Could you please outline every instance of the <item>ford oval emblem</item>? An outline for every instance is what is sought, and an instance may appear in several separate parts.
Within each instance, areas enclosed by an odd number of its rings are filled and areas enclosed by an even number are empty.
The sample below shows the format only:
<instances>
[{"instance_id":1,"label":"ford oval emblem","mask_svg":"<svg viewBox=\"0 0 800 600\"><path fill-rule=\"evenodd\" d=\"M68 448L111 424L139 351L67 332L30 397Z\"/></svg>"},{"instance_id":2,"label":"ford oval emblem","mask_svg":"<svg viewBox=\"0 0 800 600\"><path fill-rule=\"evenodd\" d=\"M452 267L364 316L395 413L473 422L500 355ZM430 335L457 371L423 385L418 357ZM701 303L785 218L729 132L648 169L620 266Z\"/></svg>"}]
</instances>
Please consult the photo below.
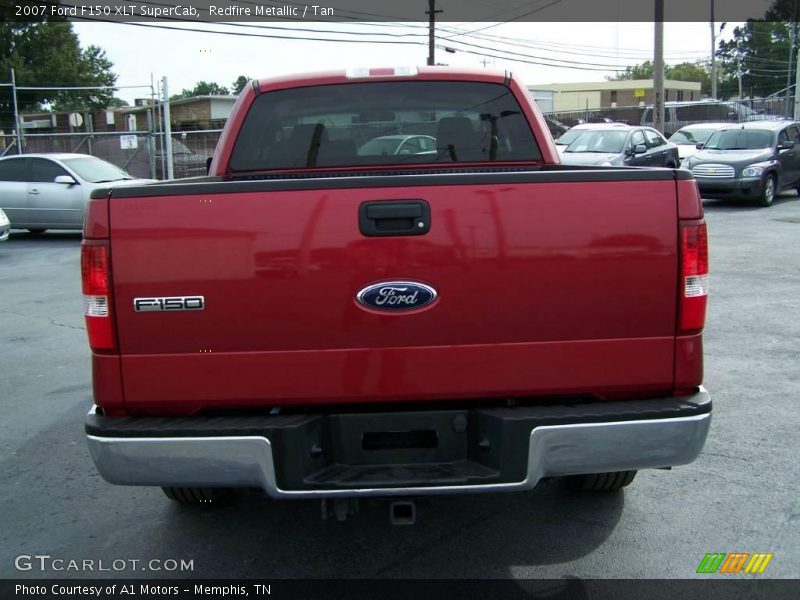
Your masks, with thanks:
<instances>
[{"instance_id":1,"label":"ford oval emblem","mask_svg":"<svg viewBox=\"0 0 800 600\"><path fill-rule=\"evenodd\" d=\"M388 281L367 286L359 291L356 298L361 305L373 309L390 312L397 312L418 309L431 303L437 298L437 292L431 287L421 283L406 281Z\"/></svg>"}]
</instances>

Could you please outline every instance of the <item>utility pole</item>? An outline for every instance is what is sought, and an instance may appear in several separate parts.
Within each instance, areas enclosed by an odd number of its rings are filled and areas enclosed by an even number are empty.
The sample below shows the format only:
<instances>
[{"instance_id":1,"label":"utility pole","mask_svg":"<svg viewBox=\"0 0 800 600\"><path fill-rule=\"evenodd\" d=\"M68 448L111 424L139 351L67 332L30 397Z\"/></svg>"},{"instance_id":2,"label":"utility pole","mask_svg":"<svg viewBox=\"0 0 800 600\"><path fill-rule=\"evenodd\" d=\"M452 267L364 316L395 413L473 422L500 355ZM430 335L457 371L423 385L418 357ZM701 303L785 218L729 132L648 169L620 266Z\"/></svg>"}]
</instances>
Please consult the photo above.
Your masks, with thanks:
<instances>
[{"instance_id":1,"label":"utility pole","mask_svg":"<svg viewBox=\"0 0 800 600\"><path fill-rule=\"evenodd\" d=\"M787 81L785 97L785 109L784 114L788 117L792 116L793 112L790 106L793 64L792 64L797 44L798 22L798 4L797 0L794 0L794 4L793 19L791 33L791 42L789 52L789 57L787 73Z\"/></svg>"},{"instance_id":2,"label":"utility pole","mask_svg":"<svg viewBox=\"0 0 800 600\"><path fill-rule=\"evenodd\" d=\"M715 19L715 0L710 0L710 18L711 40L711 94L713 99L717 99L717 77L715 53L716 42Z\"/></svg>"},{"instance_id":3,"label":"utility pole","mask_svg":"<svg viewBox=\"0 0 800 600\"><path fill-rule=\"evenodd\" d=\"M794 99L794 103L793 120L800 120L800 88L797 84L800 80L800 48L798 48L796 61L796 73L795 82Z\"/></svg>"},{"instance_id":4,"label":"utility pole","mask_svg":"<svg viewBox=\"0 0 800 600\"><path fill-rule=\"evenodd\" d=\"M12 67L11 72L11 81L13 101L14 114L17 150L17 154L22 154L22 144L21 121L18 110L17 96L14 70Z\"/></svg>"},{"instance_id":5,"label":"utility pole","mask_svg":"<svg viewBox=\"0 0 800 600\"><path fill-rule=\"evenodd\" d=\"M171 134L171 122L169 98L167 76L162 77L163 109L164 125L166 164L167 179L174 179L173 156Z\"/></svg>"},{"instance_id":6,"label":"utility pole","mask_svg":"<svg viewBox=\"0 0 800 600\"><path fill-rule=\"evenodd\" d=\"M663 134L664 130L664 68L663 45L664 13L664 0L655 0L654 37L654 55L653 74L654 102L653 106L654 128Z\"/></svg>"},{"instance_id":7,"label":"utility pole","mask_svg":"<svg viewBox=\"0 0 800 600\"><path fill-rule=\"evenodd\" d=\"M435 15L442 12L442 10L435 10L435 0L428 0L429 10L425 13L429 15L429 51L427 63L430 67L435 65Z\"/></svg>"}]
</instances>

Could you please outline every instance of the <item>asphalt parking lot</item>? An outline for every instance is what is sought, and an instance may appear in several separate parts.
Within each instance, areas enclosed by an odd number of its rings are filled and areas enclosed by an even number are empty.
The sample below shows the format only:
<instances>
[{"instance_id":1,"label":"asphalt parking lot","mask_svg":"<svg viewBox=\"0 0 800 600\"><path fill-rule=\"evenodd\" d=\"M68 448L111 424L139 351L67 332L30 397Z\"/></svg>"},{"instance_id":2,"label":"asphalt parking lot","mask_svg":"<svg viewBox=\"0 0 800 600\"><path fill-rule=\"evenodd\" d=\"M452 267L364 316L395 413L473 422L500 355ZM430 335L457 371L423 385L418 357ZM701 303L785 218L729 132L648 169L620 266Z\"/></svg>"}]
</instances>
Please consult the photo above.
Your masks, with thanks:
<instances>
[{"instance_id":1,"label":"asphalt parking lot","mask_svg":"<svg viewBox=\"0 0 800 600\"><path fill-rule=\"evenodd\" d=\"M277 502L251 494L219 507L183 509L166 500L159 489L111 487L96 474L84 442L83 419L91 405L89 360L82 315L78 233L49 232L39 237L16 231L0 248L0 498L3 525L0 529L0 577L117 576L448 578L692 578L706 552L772 552L775 556L762 577L800 578L800 349L800 200L793 193L780 196L769 210L736 202L706 201L711 249L712 289L706 333L706 383L716 406L706 450L694 464L669 471L643 471L626 491L609 495L572 495L556 482L543 483L533 493L435 498L420 506L417 525L397 528L388 524L387 505L379 501L363 502L361 514L345 523L321 520L318 502ZM14 568L15 556L42 554L67 560L127 560L125 570L109 572L20 571ZM143 571L130 560L193 560L192 572Z\"/></svg>"}]
</instances>

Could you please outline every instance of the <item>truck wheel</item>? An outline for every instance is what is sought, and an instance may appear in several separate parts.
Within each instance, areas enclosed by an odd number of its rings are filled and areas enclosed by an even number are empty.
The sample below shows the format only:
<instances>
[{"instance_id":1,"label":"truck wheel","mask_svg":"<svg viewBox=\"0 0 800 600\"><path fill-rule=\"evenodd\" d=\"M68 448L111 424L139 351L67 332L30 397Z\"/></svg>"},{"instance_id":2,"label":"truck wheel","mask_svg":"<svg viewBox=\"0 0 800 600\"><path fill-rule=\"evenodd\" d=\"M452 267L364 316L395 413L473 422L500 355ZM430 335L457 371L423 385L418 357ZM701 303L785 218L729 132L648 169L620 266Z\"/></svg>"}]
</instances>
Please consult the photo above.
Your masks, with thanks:
<instances>
[{"instance_id":1,"label":"truck wheel","mask_svg":"<svg viewBox=\"0 0 800 600\"><path fill-rule=\"evenodd\" d=\"M213 488L206 488L166 487L162 487L163 492L169 499L184 505L195 504L210 504L219 502L226 494L226 490L222 490Z\"/></svg>"},{"instance_id":2,"label":"truck wheel","mask_svg":"<svg viewBox=\"0 0 800 600\"><path fill-rule=\"evenodd\" d=\"M628 471L590 474L567 477L568 486L575 491L615 491L627 486L631 483L636 475L636 470Z\"/></svg>"},{"instance_id":3,"label":"truck wheel","mask_svg":"<svg viewBox=\"0 0 800 600\"><path fill-rule=\"evenodd\" d=\"M772 205L776 191L776 180L774 175L768 175L764 182L764 186L762 194L758 201L761 207L768 207Z\"/></svg>"}]
</instances>

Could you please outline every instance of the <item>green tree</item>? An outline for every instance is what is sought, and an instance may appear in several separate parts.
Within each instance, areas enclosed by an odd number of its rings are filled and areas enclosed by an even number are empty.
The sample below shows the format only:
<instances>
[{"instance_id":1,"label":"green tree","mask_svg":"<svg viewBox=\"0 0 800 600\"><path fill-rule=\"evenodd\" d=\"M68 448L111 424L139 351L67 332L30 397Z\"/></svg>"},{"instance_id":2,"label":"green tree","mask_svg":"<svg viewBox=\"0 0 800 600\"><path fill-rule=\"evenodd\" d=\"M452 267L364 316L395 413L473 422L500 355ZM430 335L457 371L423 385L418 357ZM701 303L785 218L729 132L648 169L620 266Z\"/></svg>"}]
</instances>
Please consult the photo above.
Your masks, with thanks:
<instances>
[{"instance_id":1,"label":"green tree","mask_svg":"<svg viewBox=\"0 0 800 600\"><path fill-rule=\"evenodd\" d=\"M213 95L229 95L230 93L228 88L213 82L200 81L191 89L184 89L181 93L170 96L171 101L198 96Z\"/></svg>"},{"instance_id":2,"label":"green tree","mask_svg":"<svg viewBox=\"0 0 800 600\"><path fill-rule=\"evenodd\" d=\"M233 94L239 94L244 88L247 84L250 79L248 76L241 75L233 82L232 87Z\"/></svg>"},{"instance_id":3,"label":"green tree","mask_svg":"<svg viewBox=\"0 0 800 600\"><path fill-rule=\"evenodd\" d=\"M640 64L625 67L625 71L613 77L606 78L611 81L620 80L627 80L650 79L653 77L653 63L648 60Z\"/></svg>"},{"instance_id":4,"label":"green tree","mask_svg":"<svg viewBox=\"0 0 800 600\"><path fill-rule=\"evenodd\" d=\"M111 98L108 104L108 107L112 108L118 108L131 106L128 102L119 98L115 97Z\"/></svg>"},{"instance_id":5,"label":"green tree","mask_svg":"<svg viewBox=\"0 0 800 600\"><path fill-rule=\"evenodd\" d=\"M701 93L706 94L710 94L711 90L711 79L709 69L705 65L697 63L686 62L675 65L665 67L665 77L672 80L694 82L701 82Z\"/></svg>"},{"instance_id":6,"label":"green tree","mask_svg":"<svg viewBox=\"0 0 800 600\"><path fill-rule=\"evenodd\" d=\"M10 69L14 69L17 86L77 87L82 86L113 86L118 76L111 70L113 65L102 49L92 45L83 50L70 23L61 21L49 21L36 23L0 22L0 82L10 81ZM17 96L20 110L40 110L47 106L58 107L103 108L112 101L114 89L106 90L19 90ZM6 125L13 123L13 107L9 88L3 88L4 92L0 99L1 118Z\"/></svg>"},{"instance_id":7,"label":"green tree","mask_svg":"<svg viewBox=\"0 0 800 600\"><path fill-rule=\"evenodd\" d=\"M800 18L800 0L775 0L766 13L764 21L774 21L797 22Z\"/></svg>"},{"instance_id":8,"label":"green tree","mask_svg":"<svg viewBox=\"0 0 800 600\"><path fill-rule=\"evenodd\" d=\"M741 26L734 28L732 39L721 41L716 54L720 64L720 77L718 91L722 97L728 97L738 94L738 80L741 73L743 91L745 95L766 96L780 91L787 87L787 75L791 42L791 24L787 22L751 20Z\"/></svg>"}]
</instances>

